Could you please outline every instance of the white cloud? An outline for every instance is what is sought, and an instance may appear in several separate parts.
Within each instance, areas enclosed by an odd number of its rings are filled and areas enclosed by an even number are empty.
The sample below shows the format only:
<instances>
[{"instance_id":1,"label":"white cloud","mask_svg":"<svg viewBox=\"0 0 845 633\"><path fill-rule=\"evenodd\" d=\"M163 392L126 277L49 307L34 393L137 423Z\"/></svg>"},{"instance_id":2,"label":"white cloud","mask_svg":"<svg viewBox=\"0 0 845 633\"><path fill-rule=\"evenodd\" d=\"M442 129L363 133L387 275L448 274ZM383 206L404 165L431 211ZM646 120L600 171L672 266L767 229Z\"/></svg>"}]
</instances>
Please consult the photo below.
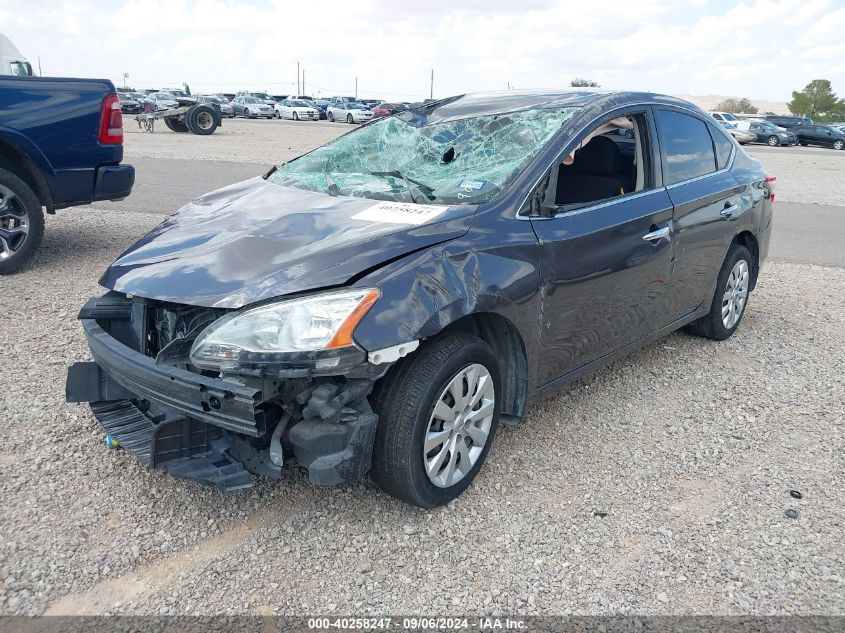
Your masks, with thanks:
<instances>
[{"instance_id":1,"label":"white cloud","mask_svg":"<svg viewBox=\"0 0 845 633\"><path fill-rule=\"evenodd\" d=\"M315 3L293 3L288 0L29 0L26 11L20 11L21 0L0 0L0 21L3 30L35 64L39 55L46 74L65 76L104 76L120 83L123 71L130 72L130 84L143 87L177 86L186 80L195 91L233 91L244 87L285 94L295 88L297 60L306 71L306 91L320 94L352 93L357 76L360 95L413 98L428 96L430 68L435 68L435 96L488 89L565 87L574 75L595 79L607 87L650 90L679 94L730 94L782 101L813 78L828 77L841 93L845 93L842 34L845 30L845 10L829 0L755 0L730 6L702 1L682 4L666 0L596 0L578 3L549 0L429 0L424 3L397 3L393 0L321 0Z\"/></svg>"}]
</instances>

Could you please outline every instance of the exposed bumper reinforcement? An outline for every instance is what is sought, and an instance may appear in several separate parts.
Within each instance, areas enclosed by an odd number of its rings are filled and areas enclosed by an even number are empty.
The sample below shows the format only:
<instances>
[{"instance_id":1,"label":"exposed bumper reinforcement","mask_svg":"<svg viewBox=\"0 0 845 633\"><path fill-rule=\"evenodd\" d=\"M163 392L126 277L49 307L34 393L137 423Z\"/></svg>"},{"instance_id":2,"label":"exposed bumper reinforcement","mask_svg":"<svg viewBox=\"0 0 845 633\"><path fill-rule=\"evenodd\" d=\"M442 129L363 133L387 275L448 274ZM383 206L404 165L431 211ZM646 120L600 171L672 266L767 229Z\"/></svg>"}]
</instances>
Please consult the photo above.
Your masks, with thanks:
<instances>
[{"instance_id":1,"label":"exposed bumper reinforcement","mask_svg":"<svg viewBox=\"0 0 845 633\"><path fill-rule=\"evenodd\" d=\"M97 363L76 363L69 371L65 394L69 402L84 402L127 397L118 390L118 386L139 398L148 400L169 411L238 433L257 436L264 432L263 413L257 408L262 399L260 391L224 379L210 378L174 367L156 364L155 360L131 349L112 337L92 319L81 319L91 352Z\"/></svg>"}]
</instances>

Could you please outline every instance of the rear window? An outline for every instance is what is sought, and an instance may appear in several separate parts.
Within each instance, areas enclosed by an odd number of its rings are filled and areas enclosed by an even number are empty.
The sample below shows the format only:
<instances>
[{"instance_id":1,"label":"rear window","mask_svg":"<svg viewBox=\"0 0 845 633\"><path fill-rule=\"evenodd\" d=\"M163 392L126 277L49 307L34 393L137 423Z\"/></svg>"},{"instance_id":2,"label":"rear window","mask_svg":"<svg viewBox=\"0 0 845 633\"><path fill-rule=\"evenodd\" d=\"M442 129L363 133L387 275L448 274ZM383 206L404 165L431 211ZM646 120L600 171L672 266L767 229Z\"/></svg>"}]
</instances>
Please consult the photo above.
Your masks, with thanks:
<instances>
[{"instance_id":1,"label":"rear window","mask_svg":"<svg viewBox=\"0 0 845 633\"><path fill-rule=\"evenodd\" d=\"M716 171L716 157L712 139L705 122L692 116L678 112L665 110L656 110L656 116L665 155L666 171L665 177L667 185L684 181Z\"/></svg>"}]
</instances>

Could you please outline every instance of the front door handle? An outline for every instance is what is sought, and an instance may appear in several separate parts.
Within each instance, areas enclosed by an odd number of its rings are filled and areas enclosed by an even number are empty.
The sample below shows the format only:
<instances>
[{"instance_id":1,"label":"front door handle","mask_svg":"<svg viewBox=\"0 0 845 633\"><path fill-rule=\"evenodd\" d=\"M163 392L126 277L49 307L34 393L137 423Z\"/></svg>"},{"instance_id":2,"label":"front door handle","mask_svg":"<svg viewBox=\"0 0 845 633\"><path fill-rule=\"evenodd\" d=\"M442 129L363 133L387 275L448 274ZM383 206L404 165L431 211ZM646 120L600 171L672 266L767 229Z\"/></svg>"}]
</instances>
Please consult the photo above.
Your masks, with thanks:
<instances>
[{"instance_id":1,"label":"front door handle","mask_svg":"<svg viewBox=\"0 0 845 633\"><path fill-rule=\"evenodd\" d=\"M664 227L659 229L652 231L646 234L642 238L643 240L653 242L665 238L668 240L670 239L670 231L669 227Z\"/></svg>"},{"instance_id":2,"label":"front door handle","mask_svg":"<svg viewBox=\"0 0 845 633\"><path fill-rule=\"evenodd\" d=\"M730 203L726 203L724 207L720 213L721 216L729 218L738 210L738 205Z\"/></svg>"}]
</instances>

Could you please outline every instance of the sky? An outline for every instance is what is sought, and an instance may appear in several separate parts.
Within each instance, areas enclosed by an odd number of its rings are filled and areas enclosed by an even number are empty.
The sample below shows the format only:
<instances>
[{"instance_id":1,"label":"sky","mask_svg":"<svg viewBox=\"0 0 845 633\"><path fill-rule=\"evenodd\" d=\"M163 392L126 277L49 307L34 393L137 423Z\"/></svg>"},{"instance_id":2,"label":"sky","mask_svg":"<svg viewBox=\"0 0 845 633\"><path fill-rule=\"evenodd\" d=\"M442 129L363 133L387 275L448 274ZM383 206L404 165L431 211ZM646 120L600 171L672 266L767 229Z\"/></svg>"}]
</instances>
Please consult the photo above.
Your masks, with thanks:
<instances>
[{"instance_id":1,"label":"sky","mask_svg":"<svg viewBox=\"0 0 845 633\"><path fill-rule=\"evenodd\" d=\"M320 96L355 94L356 76L359 97L418 100L429 96L433 68L435 97L485 90L562 88L577 76L597 80L604 88L651 91L679 95L728 95L783 101L814 78L828 78L841 97L845 92L845 0L749 0L745 2L645 0L316 0L309 2L275 0L0 0L0 27L37 69L39 57L43 75L107 77L120 87L125 71L133 88L176 88L186 81L194 93L260 90L275 94L296 93L297 61L305 74L305 94Z\"/></svg>"}]
</instances>

